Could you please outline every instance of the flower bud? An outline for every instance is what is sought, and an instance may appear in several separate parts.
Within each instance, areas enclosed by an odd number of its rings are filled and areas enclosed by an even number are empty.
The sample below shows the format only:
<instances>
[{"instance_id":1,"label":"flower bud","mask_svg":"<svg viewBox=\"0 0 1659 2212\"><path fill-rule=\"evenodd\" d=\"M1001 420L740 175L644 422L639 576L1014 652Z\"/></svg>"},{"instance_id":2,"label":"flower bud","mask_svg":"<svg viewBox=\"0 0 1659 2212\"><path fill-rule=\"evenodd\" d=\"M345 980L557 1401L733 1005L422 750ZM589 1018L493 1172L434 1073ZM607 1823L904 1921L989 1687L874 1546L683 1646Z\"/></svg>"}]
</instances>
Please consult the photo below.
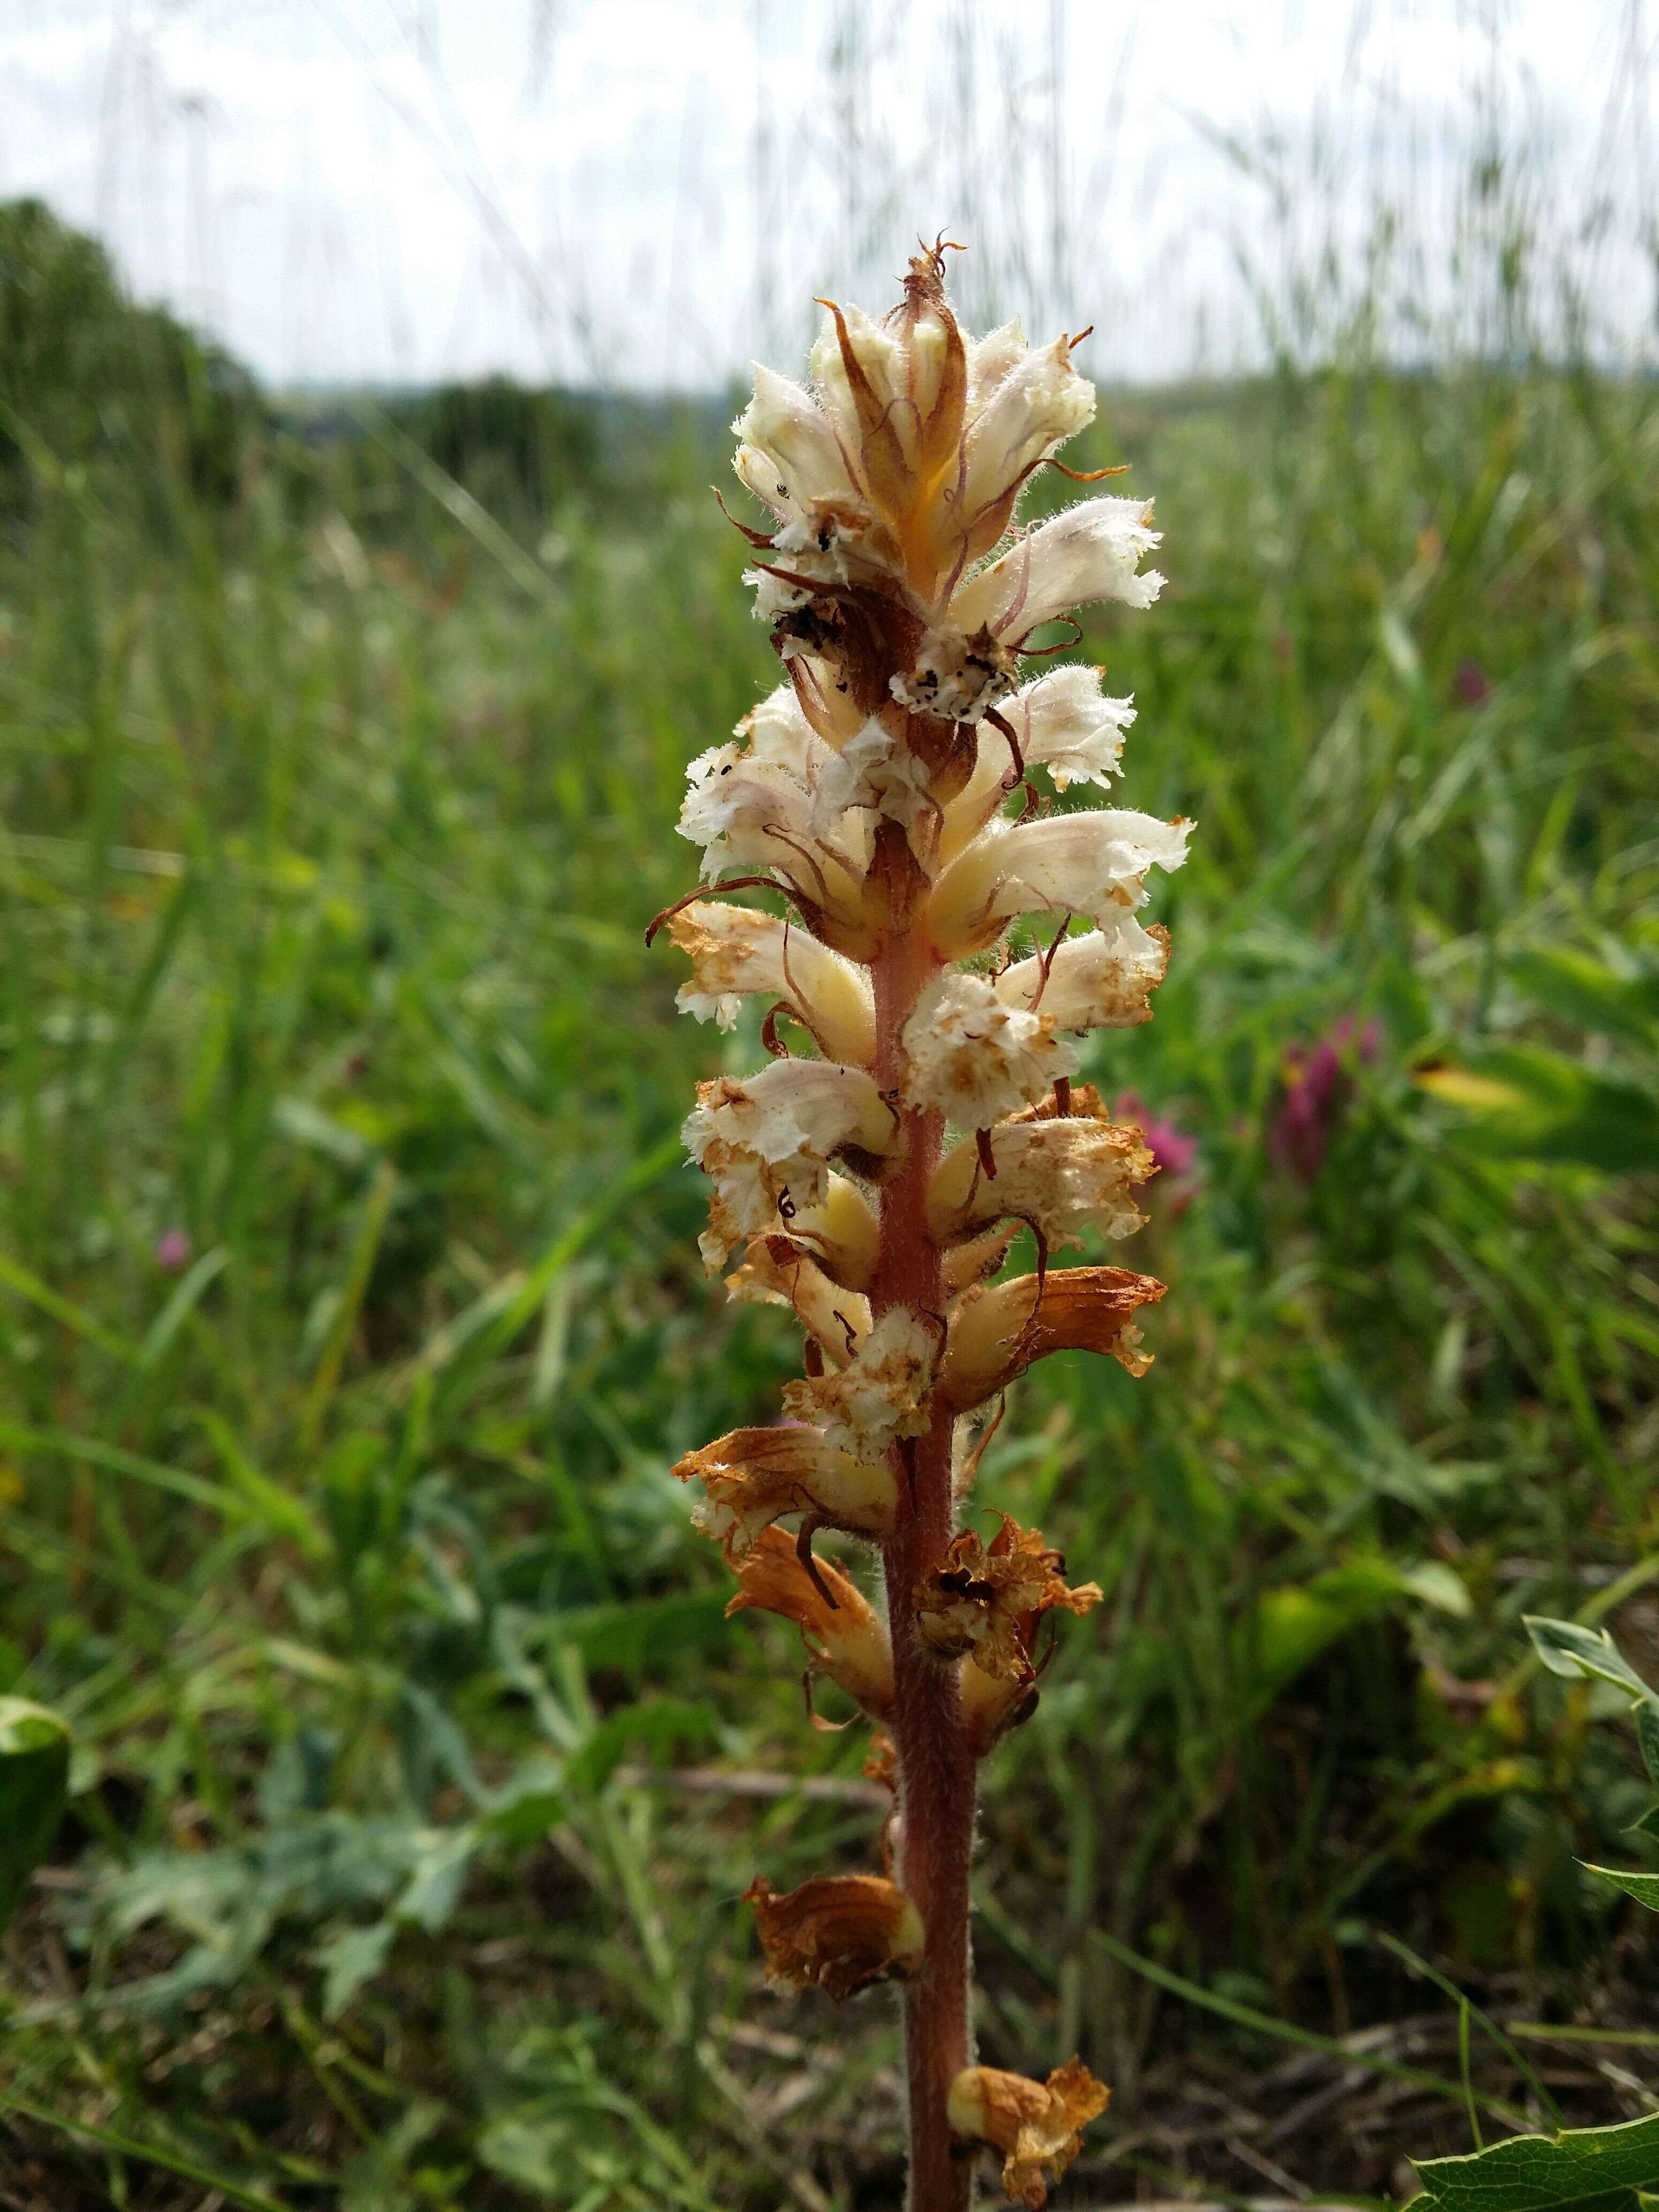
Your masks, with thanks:
<instances>
[{"instance_id":1,"label":"flower bud","mask_svg":"<svg viewBox=\"0 0 1659 2212\"><path fill-rule=\"evenodd\" d=\"M1002 2181L1006 2200L1039 2212L1047 2201L1047 2180L1058 2180L1079 2155L1083 2130L1105 2110L1111 2093L1076 2058L1050 2074L1045 2084L992 2068L969 2067L957 2075L950 2092L948 2109L951 2129L961 2137L985 2142L1004 2154Z\"/></svg>"},{"instance_id":2,"label":"flower bud","mask_svg":"<svg viewBox=\"0 0 1659 2212\"><path fill-rule=\"evenodd\" d=\"M821 1430L793 1424L738 1429L681 1458L671 1470L678 1480L700 1481L705 1496L692 1510L693 1524L701 1533L721 1542L730 1559L740 1559L772 1523L796 1512L848 1533L878 1538L891 1533L897 1496L893 1474L884 1464L866 1464L830 1445Z\"/></svg>"},{"instance_id":3,"label":"flower bud","mask_svg":"<svg viewBox=\"0 0 1659 2212\"><path fill-rule=\"evenodd\" d=\"M747 1607L767 1611L798 1623L813 1670L832 1680L875 1718L888 1716L892 1704L892 1661L887 1629L854 1583L830 1560L815 1560L816 1579L801 1557L797 1544L777 1528L770 1527L733 1563L740 1589L726 1607L727 1618Z\"/></svg>"},{"instance_id":4,"label":"flower bud","mask_svg":"<svg viewBox=\"0 0 1659 2212\"><path fill-rule=\"evenodd\" d=\"M732 427L741 443L733 465L741 481L784 521L802 514L816 501L854 496L855 489L831 422L810 392L760 364L755 365L753 398Z\"/></svg>"},{"instance_id":5,"label":"flower bud","mask_svg":"<svg viewBox=\"0 0 1659 2212\"><path fill-rule=\"evenodd\" d=\"M816 1985L839 2000L881 1979L913 1975L921 1966L926 1939L922 1923L912 1901L892 1882L878 1876L841 1875L810 1881L787 1894L775 1894L763 1878L757 1879L744 1896L754 1905L769 1974L775 1980L796 1989Z\"/></svg>"}]
</instances>

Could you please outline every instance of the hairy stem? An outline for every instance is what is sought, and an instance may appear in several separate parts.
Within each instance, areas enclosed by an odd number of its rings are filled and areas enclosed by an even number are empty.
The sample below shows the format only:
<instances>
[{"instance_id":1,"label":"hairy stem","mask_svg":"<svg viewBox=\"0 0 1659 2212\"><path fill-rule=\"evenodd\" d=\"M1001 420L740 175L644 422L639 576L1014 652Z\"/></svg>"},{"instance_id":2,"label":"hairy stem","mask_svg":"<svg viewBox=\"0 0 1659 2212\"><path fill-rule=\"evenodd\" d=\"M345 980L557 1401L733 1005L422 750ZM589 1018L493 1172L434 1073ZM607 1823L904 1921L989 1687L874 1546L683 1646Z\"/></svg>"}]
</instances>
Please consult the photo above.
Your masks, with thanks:
<instances>
[{"instance_id":1,"label":"hairy stem","mask_svg":"<svg viewBox=\"0 0 1659 2212\"><path fill-rule=\"evenodd\" d=\"M976 1791L975 1759L966 1733L956 1671L929 1656L915 1631L914 1595L919 1577L940 1561L954 1530L951 1417L941 1411L927 1432L906 1450L898 1526L885 1551L885 1577L894 1662L895 1735L899 1759L901 1831L899 1880L920 1912L927 1933L923 1969L905 1990L904 2011L910 2146L908 2212L966 2212L973 2193L972 2160L953 2151L946 2107L951 2083L970 2057L969 1884ZM942 1313L940 1258L925 1232L926 1192L943 1141L941 1116L907 1112L901 1134L904 1163L881 1194L879 1256L872 1303L877 1314L899 1304L924 1315ZM937 963L921 925L915 923L892 939L874 969L879 1079L885 1088L896 1081L899 1036L918 993Z\"/></svg>"}]
</instances>

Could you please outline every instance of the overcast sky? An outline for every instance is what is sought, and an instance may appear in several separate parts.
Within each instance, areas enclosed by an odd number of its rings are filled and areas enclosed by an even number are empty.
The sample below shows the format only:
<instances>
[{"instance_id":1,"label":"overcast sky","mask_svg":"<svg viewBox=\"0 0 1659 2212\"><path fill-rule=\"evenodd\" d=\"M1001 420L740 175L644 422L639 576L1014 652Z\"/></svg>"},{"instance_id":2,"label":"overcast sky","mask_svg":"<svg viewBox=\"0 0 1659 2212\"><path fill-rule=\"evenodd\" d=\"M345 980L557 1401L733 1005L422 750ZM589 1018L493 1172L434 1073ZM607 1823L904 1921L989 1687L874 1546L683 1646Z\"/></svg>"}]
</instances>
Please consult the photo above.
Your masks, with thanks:
<instances>
[{"instance_id":1,"label":"overcast sky","mask_svg":"<svg viewBox=\"0 0 1659 2212\"><path fill-rule=\"evenodd\" d=\"M1426 249L1421 267L1395 278L1401 314L1474 297L1468 177L1495 143L1510 163L1492 208L1524 207L1542 271L1589 270L1598 311L1628 343L1650 326L1651 273L1639 240L1651 213L1654 24L1637 0L0 0L0 197L33 191L106 240L132 287L207 325L271 380L422 380L503 368L529 377L707 387L763 348L796 351L815 291L890 276L916 232L945 227L975 249L965 283L984 310L1022 305L1034 327L1095 325L1094 373L1148 379L1259 351L1261 293L1283 306L1304 276L1316 313L1340 289L1317 268L1328 230L1349 270L1384 203Z\"/></svg>"}]
</instances>

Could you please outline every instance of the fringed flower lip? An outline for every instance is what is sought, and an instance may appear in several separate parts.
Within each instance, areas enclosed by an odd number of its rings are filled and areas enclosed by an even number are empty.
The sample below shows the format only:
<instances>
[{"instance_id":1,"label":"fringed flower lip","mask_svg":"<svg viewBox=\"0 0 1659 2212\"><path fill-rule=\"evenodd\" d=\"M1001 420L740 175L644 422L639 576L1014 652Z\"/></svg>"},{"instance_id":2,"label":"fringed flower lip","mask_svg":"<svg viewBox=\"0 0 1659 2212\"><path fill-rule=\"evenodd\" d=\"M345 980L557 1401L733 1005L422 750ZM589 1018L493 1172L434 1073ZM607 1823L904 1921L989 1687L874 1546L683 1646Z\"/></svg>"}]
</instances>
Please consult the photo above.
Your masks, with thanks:
<instances>
[{"instance_id":1,"label":"fringed flower lip","mask_svg":"<svg viewBox=\"0 0 1659 2212\"><path fill-rule=\"evenodd\" d=\"M992 2068L969 2066L957 2075L950 2091L949 2111L951 2126L961 2138L986 2142L1003 2154L1002 2185L1006 2200L1037 2212L1047 2203L1048 2184L1062 2177L1079 2152L1083 2129L1106 2109L1111 2093L1075 2057L1049 2074L1045 2083Z\"/></svg>"}]
</instances>

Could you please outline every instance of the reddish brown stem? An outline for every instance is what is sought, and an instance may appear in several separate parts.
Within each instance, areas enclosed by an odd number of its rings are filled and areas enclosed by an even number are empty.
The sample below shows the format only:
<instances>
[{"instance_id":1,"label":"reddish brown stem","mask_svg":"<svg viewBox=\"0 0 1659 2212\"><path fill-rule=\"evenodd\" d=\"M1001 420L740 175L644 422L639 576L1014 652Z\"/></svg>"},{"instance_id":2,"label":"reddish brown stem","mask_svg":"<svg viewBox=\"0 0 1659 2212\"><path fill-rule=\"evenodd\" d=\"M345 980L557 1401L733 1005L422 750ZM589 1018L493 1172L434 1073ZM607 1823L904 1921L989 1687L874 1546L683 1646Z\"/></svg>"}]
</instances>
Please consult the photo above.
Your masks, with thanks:
<instances>
[{"instance_id":1,"label":"reddish brown stem","mask_svg":"<svg viewBox=\"0 0 1659 2212\"><path fill-rule=\"evenodd\" d=\"M914 1482L902 1490L899 1524L885 1549L885 1576L894 1663L894 1734L899 1759L900 1882L917 1907L926 1930L925 1964L903 1996L910 2154L908 2212L967 2212L973 2195L973 2162L953 2148L946 2109L951 2083L970 2058L969 1871L975 1808L976 1768L963 1717L957 1672L929 1656L915 1631L914 1595L919 1577L941 1561L954 1529L951 1416L943 1410L914 1447ZM906 1111L900 1133L903 1164L881 1192L879 1255L872 1298L877 1315L896 1304L918 1312L941 1310L941 1261L925 1229L927 1187L942 1147L942 1117ZM921 988L938 963L919 922L892 939L874 967L879 1081L885 1089L898 1082L898 1036Z\"/></svg>"}]
</instances>

